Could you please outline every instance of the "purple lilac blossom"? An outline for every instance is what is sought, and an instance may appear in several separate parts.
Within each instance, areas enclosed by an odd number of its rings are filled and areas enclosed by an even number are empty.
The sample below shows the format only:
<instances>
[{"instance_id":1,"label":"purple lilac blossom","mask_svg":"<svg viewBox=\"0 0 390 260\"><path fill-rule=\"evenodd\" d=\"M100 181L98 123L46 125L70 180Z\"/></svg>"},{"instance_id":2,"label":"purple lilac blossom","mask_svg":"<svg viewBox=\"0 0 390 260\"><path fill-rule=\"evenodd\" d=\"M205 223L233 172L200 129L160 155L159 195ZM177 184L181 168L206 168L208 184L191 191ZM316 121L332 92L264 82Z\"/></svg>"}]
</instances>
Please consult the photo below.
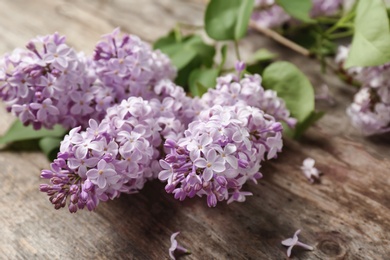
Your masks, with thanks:
<instances>
[{"instance_id":1,"label":"purple lilac blossom","mask_svg":"<svg viewBox=\"0 0 390 260\"><path fill-rule=\"evenodd\" d=\"M180 255L185 254L191 254L191 252L187 249L178 244L176 238L180 233L181 232L176 232L172 234L170 238L171 244L171 245L168 251L169 253L170 259L175 260L177 260L176 259L175 255L178 254Z\"/></svg>"},{"instance_id":2,"label":"purple lilac blossom","mask_svg":"<svg viewBox=\"0 0 390 260\"><path fill-rule=\"evenodd\" d=\"M291 20L291 18L283 9L283 8L278 5L274 4L275 5L266 6L265 8L257 9L252 13L251 20L257 24L258 26L266 28L276 28L281 26Z\"/></svg>"},{"instance_id":3,"label":"purple lilac blossom","mask_svg":"<svg viewBox=\"0 0 390 260\"><path fill-rule=\"evenodd\" d=\"M351 79L360 83L362 88L355 94L353 102L347 109L347 113L351 120L353 125L365 135L372 135L385 133L390 131L390 86L389 82L390 74L390 63L378 66L366 67L355 67L347 69L344 69L344 63L348 55L349 48L344 46L340 46L336 58L336 62L338 65L341 72Z\"/></svg>"},{"instance_id":4,"label":"purple lilac blossom","mask_svg":"<svg viewBox=\"0 0 390 260\"><path fill-rule=\"evenodd\" d=\"M311 246L306 244L299 241L298 235L299 235L301 231L299 228L294 234L292 238L290 238L286 239L281 242L282 244L283 245L288 247L287 252L287 256L290 257L291 255L292 250L294 246L298 246L311 251L315 249Z\"/></svg>"},{"instance_id":5,"label":"purple lilac blossom","mask_svg":"<svg viewBox=\"0 0 390 260\"><path fill-rule=\"evenodd\" d=\"M96 45L94 54L95 68L97 76L105 85L110 86L115 94L115 99L120 101L131 96L138 96L148 100L156 96L153 90L154 85L163 79L173 79L176 75L176 70L171 64L169 58L158 50L154 51L151 49L150 45L140 40L137 36L124 34L123 36L120 36L120 31L118 27L112 33L102 36L103 40Z\"/></svg>"},{"instance_id":6,"label":"purple lilac blossom","mask_svg":"<svg viewBox=\"0 0 390 260\"><path fill-rule=\"evenodd\" d=\"M290 116L290 112L286 107L285 103L282 99L277 97L277 93L272 90L265 90L261 85L262 78L259 74L249 75L245 75L244 78L240 79L234 74L228 74L228 75L217 78L217 84L215 89L210 89L202 96L201 101L209 107L216 105L226 106L241 105L246 105L256 107L268 114L272 115L277 121L285 121L290 127L294 127L296 123L296 119Z\"/></svg>"},{"instance_id":7,"label":"purple lilac blossom","mask_svg":"<svg viewBox=\"0 0 390 260\"><path fill-rule=\"evenodd\" d=\"M312 0L313 5L311 10L309 15L313 18L318 17L327 17L336 15L342 10L343 4L343 0Z\"/></svg>"},{"instance_id":8,"label":"purple lilac blossom","mask_svg":"<svg viewBox=\"0 0 390 260\"><path fill-rule=\"evenodd\" d=\"M259 0L255 2L254 10L252 14L251 20L259 26L267 28L277 28L282 26L284 24L289 23L293 24L297 22L291 16L287 14L281 6L277 5L274 0ZM313 5L309 15L313 18L327 16L333 16L338 14L342 10L343 4L343 0L312 0Z\"/></svg>"},{"instance_id":9,"label":"purple lilac blossom","mask_svg":"<svg viewBox=\"0 0 390 260\"><path fill-rule=\"evenodd\" d=\"M235 201L243 202L252 193L241 190L244 183L249 180L256 181L263 176L259 171L263 160L275 158L282 147L282 125L271 116L256 108L241 104L230 106L215 105L209 109L203 110L195 120L189 124L188 129L184 132L185 136L177 141L173 140L166 140L164 147L170 150L160 164L163 170L158 174L159 180L167 182L165 189L169 193L173 193L176 199L183 200L187 197L191 198L195 196L206 196L208 207L215 207L218 201L228 200L228 203Z\"/></svg>"},{"instance_id":10,"label":"purple lilac blossom","mask_svg":"<svg viewBox=\"0 0 390 260\"><path fill-rule=\"evenodd\" d=\"M162 144L165 139L174 140L180 140L185 126L176 118L175 113L182 107L172 106L171 97L166 97L161 101L154 99L147 101L139 97L131 97L108 109L106 117L99 123L92 119L89 122L89 127L84 131L80 131L81 127L73 128L61 143L60 151L57 158L51 165L51 169L42 171L41 177L50 180L50 184L41 184L40 190L50 196L50 200L56 209L64 207L68 204L69 211L73 213L85 207L89 210L94 210L100 201L105 201L116 198L122 193L134 193L143 188L144 184L147 180L156 178L158 173L161 169L158 162L163 148Z\"/></svg>"},{"instance_id":11,"label":"purple lilac blossom","mask_svg":"<svg viewBox=\"0 0 390 260\"><path fill-rule=\"evenodd\" d=\"M26 125L32 124L35 129L46 128L51 128L56 124L60 124L68 129L78 126L87 127L89 119L94 119L100 122L104 118L107 108L131 96L139 96L149 99L159 97L152 89L161 79L172 79L176 73L167 56L158 51L153 51L148 44L141 41L138 37L130 35L119 36L120 30L116 29L113 33L104 36L105 40L98 43L95 49L94 59L87 57L82 53L77 53L65 43L65 37L57 34L49 35L31 40L27 45L27 50L17 49L10 54L4 55L0 60L0 98L5 102L8 111L12 112Z\"/></svg>"},{"instance_id":12,"label":"purple lilac blossom","mask_svg":"<svg viewBox=\"0 0 390 260\"><path fill-rule=\"evenodd\" d=\"M6 54L1 58L0 89L0 97L5 102L8 111L12 111L25 125L32 124L36 130L42 127L52 128L54 124L61 123L68 128L81 124L90 118L100 119L100 113L93 108L93 101L100 88L94 85L95 77L89 66L90 62L82 53L78 54L65 43L65 37L55 34L33 39L27 45L27 50L17 49L10 54Z\"/></svg>"},{"instance_id":13,"label":"purple lilac blossom","mask_svg":"<svg viewBox=\"0 0 390 260\"><path fill-rule=\"evenodd\" d=\"M320 175L320 171L315 167L314 166L315 164L315 160L309 157L304 160L302 165L301 168L302 172L308 180L309 182L313 183L317 180L319 180Z\"/></svg>"}]
</instances>

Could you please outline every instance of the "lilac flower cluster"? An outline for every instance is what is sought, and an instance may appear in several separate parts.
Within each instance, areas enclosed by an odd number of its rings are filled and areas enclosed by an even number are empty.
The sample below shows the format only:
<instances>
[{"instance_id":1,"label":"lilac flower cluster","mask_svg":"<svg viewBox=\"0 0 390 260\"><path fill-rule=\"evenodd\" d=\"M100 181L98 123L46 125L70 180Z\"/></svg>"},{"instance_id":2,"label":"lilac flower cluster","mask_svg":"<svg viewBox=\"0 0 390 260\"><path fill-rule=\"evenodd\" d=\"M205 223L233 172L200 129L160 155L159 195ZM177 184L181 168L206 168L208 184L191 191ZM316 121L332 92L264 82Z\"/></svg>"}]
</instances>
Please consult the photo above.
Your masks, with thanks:
<instances>
[{"instance_id":1,"label":"lilac flower cluster","mask_svg":"<svg viewBox=\"0 0 390 260\"><path fill-rule=\"evenodd\" d=\"M253 195L249 192L241 191L242 186L248 180L255 181L262 177L259 169L263 160L276 157L277 152L281 152L282 144L282 125L271 116L257 108L244 105L226 106L215 105L210 108L201 112L197 119L192 122L184 133L185 136L177 141L169 140L165 141L165 147L170 149L164 160L160 160L160 164L163 169L159 174L159 179L168 183L165 188L168 193L173 193L176 199L183 200L187 197L191 198L195 196L207 196L207 203L209 207L215 207L218 201L228 200L228 204L233 201L245 202L245 196Z\"/></svg>"},{"instance_id":2,"label":"lilac flower cluster","mask_svg":"<svg viewBox=\"0 0 390 260\"><path fill-rule=\"evenodd\" d=\"M60 151L57 158L51 165L51 169L42 171L41 177L50 180L51 184L41 184L40 190L47 193L56 209L63 207L68 203L69 211L73 213L85 207L89 210L94 210L100 201L117 198L121 193L133 193L143 188L145 181L157 177L153 175L160 170L158 160L163 149L162 144L164 139L177 140L181 137L185 126L176 118L182 106L171 97L166 97L161 101L157 99L145 100L140 97L131 97L108 109L106 117L99 124L94 119L89 120L89 127L84 131L80 131L81 127L73 128L61 143Z\"/></svg>"},{"instance_id":3,"label":"lilac flower cluster","mask_svg":"<svg viewBox=\"0 0 390 260\"><path fill-rule=\"evenodd\" d=\"M273 116L278 121L285 121L290 127L294 127L296 123L296 119L290 116L290 112L286 107L285 103L282 99L277 97L277 93L272 90L265 90L261 85L261 76L257 74L251 75L245 75L244 78L240 79L234 74L229 74L225 76L217 78L217 84L215 89L210 89L202 96L201 100L210 107L217 104L222 106L245 105L256 107L268 114Z\"/></svg>"},{"instance_id":4,"label":"lilac flower cluster","mask_svg":"<svg viewBox=\"0 0 390 260\"><path fill-rule=\"evenodd\" d=\"M187 197L201 196L206 195L208 206L215 207L218 201L228 200L228 203L235 201L245 201L245 197L252 193L241 191L242 186L248 180L255 181L261 177L259 169L263 160L276 157L277 152L281 152L282 144L281 136L282 128L281 121L285 122L291 127L295 127L296 119L291 116L283 100L277 97L276 92L264 89L261 85L261 77L257 75L246 75L242 78L239 77L243 67L240 63L236 69L238 74L229 74L218 78L216 87L207 91L201 98L194 98L183 107L184 113L192 121L183 121L190 126L184 132L184 137L178 141L167 140L164 146L170 151L160 163L163 170L158 174L160 181L167 181L166 191L173 194L176 199L183 200Z\"/></svg>"},{"instance_id":5,"label":"lilac flower cluster","mask_svg":"<svg viewBox=\"0 0 390 260\"><path fill-rule=\"evenodd\" d=\"M65 37L57 34L49 35L31 40L27 45L27 50L17 49L10 54L4 55L0 60L0 97L6 104L8 110L16 115L26 125L32 124L35 129L46 128L51 128L56 124L61 124L67 129L78 126L85 128L89 119L100 121L104 118L107 108L131 96L146 96L148 91L158 82L163 79L172 79L175 75L175 70L170 63L169 58L158 51L152 51L150 47L135 36L125 35L119 40L119 29L115 29L114 32L104 37L106 39L97 44L94 57L87 57L82 53L78 53L66 44Z\"/></svg>"},{"instance_id":6,"label":"lilac flower cluster","mask_svg":"<svg viewBox=\"0 0 390 260\"><path fill-rule=\"evenodd\" d=\"M111 90L114 94L109 95L114 99L119 101L127 98L130 96L138 96L147 99L155 97L153 89L154 85L163 79L173 79L176 74L176 70L171 64L169 58L158 50L153 51L147 43L141 41L139 37L132 35L123 35L121 38L119 29L115 29L112 33L103 36L103 40L96 45L93 59L97 76L104 85L110 86Z\"/></svg>"},{"instance_id":7,"label":"lilac flower cluster","mask_svg":"<svg viewBox=\"0 0 390 260\"><path fill-rule=\"evenodd\" d=\"M259 170L262 160L274 158L282 147L282 124L278 121L284 121L292 127L297 123L290 115L282 99L278 98L275 92L262 89L260 75L246 75L241 80L235 73L218 78L216 89L211 89L201 98L191 98L186 95L183 89L167 79L162 80L146 90L136 93L142 97L131 97L108 109L105 118L99 123L91 118L88 128L83 132L80 127L72 129L62 142L58 157L51 165L51 169L42 171L41 177L50 180L51 185L43 184L40 190L50 195L50 201L58 208L64 207L69 200L69 209L72 213L86 206L89 210L95 209L99 202L118 197L122 193L133 193L141 189L146 181L158 177L163 181L167 181L166 191L174 194L175 198L182 200L188 197L207 195L208 206L213 207L221 200L242 201L252 193L241 191L242 186L248 180L255 181L261 177ZM108 72L106 80L111 77Z\"/></svg>"},{"instance_id":8,"label":"lilac flower cluster","mask_svg":"<svg viewBox=\"0 0 390 260\"><path fill-rule=\"evenodd\" d=\"M344 46L340 46L336 58L336 62L339 66L340 71L352 80L359 82L361 86L360 90L355 95L353 103L347 108L347 113L351 120L353 125L365 135L381 134L390 131L390 86L389 82L390 76L390 63L379 66L367 67L355 67L347 69L344 69L344 63L348 55L349 48Z\"/></svg>"},{"instance_id":9,"label":"lilac flower cluster","mask_svg":"<svg viewBox=\"0 0 390 260\"><path fill-rule=\"evenodd\" d=\"M275 0L256 0L255 3L255 9L252 15L252 21L256 23L258 26L268 28L276 28L281 26L287 23L293 23L296 21L285 12L281 6L277 5ZM343 0L312 0L313 4L310 14L312 18L328 16L334 16L342 10Z\"/></svg>"}]
</instances>

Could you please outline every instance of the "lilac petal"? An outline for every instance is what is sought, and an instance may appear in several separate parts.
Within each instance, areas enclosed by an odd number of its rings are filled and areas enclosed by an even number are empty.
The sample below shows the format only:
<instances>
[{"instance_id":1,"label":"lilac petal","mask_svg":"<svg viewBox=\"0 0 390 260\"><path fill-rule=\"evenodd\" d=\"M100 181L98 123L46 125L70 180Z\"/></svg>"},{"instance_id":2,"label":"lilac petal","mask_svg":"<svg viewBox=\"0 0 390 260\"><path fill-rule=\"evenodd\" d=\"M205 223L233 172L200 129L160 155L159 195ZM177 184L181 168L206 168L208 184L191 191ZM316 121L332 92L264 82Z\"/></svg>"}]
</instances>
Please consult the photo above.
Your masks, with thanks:
<instances>
[{"instance_id":1,"label":"lilac petal","mask_svg":"<svg viewBox=\"0 0 390 260\"><path fill-rule=\"evenodd\" d=\"M171 169L170 163L169 165L166 161L163 160L160 160L159 163L162 168L166 170Z\"/></svg>"},{"instance_id":2,"label":"lilac petal","mask_svg":"<svg viewBox=\"0 0 390 260\"><path fill-rule=\"evenodd\" d=\"M164 171L160 171L158 175L158 177L161 181L165 181L166 180L172 175L172 171L168 170L162 170Z\"/></svg>"},{"instance_id":3,"label":"lilac petal","mask_svg":"<svg viewBox=\"0 0 390 260\"><path fill-rule=\"evenodd\" d=\"M237 149L236 145L230 144L229 144L225 146L224 151L226 155L232 154L232 153L236 152Z\"/></svg>"},{"instance_id":4,"label":"lilac petal","mask_svg":"<svg viewBox=\"0 0 390 260\"><path fill-rule=\"evenodd\" d=\"M299 235L301 231L299 228L294 234L293 239L297 239L295 240L298 241L298 235Z\"/></svg>"},{"instance_id":5,"label":"lilac petal","mask_svg":"<svg viewBox=\"0 0 390 260\"><path fill-rule=\"evenodd\" d=\"M224 163L220 162L215 162L214 164L213 162L212 169L212 170L219 173L224 171L226 168Z\"/></svg>"},{"instance_id":6,"label":"lilac petal","mask_svg":"<svg viewBox=\"0 0 390 260\"><path fill-rule=\"evenodd\" d=\"M63 68L66 68L68 65L68 60L67 62L66 58L62 57L58 57L56 60L56 61L58 64L59 65Z\"/></svg>"},{"instance_id":7,"label":"lilac petal","mask_svg":"<svg viewBox=\"0 0 390 260\"><path fill-rule=\"evenodd\" d=\"M59 115L60 113L57 107L52 106L48 106L47 108L47 112L52 115Z\"/></svg>"},{"instance_id":8,"label":"lilac petal","mask_svg":"<svg viewBox=\"0 0 390 260\"><path fill-rule=\"evenodd\" d=\"M201 137L200 144L204 147L211 143L213 140L209 135L204 135Z\"/></svg>"},{"instance_id":9,"label":"lilac petal","mask_svg":"<svg viewBox=\"0 0 390 260\"><path fill-rule=\"evenodd\" d=\"M172 245L173 245L175 242L177 246L177 241L175 239L178 234L180 234L180 232L176 232L172 234L170 238L171 242ZM174 250L175 248L176 250L176 246L174 246ZM171 247L172 249L173 247L171 246Z\"/></svg>"},{"instance_id":10,"label":"lilac petal","mask_svg":"<svg viewBox=\"0 0 390 260\"><path fill-rule=\"evenodd\" d=\"M284 240L280 243L285 246L290 246L295 245L296 241L295 242L293 238L289 238Z\"/></svg>"},{"instance_id":11,"label":"lilac petal","mask_svg":"<svg viewBox=\"0 0 390 260\"><path fill-rule=\"evenodd\" d=\"M76 115L81 114L81 106L77 103L73 105L70 110L71 114Z\"/></svg>"},{"instance_id":12,"label":"lilac petal","mask_svg":"<svg viewBox=\"0 0 390 260\"><path fill-rule=\"evenodd\" d=\"M98 128L98 124L96 120L92 119L89 120L89 125L91 129L97 129Z\"/></svg>"},{"instance_id":13,"label":"lilac petal","mask_svg":"<svg viewBox=\"0 0 390 260\"><path fill-rule=\"evenodd\" d=\"M65 45L67 44L62 44L58 46L57 50L56 50L58 54L65 56L71 52L71 49L67 46Z\"/></svg>"},{"instance_id":14,"label":"lilac petal","mask_svg":"<svg viewBox=\"0 0 390 260\"><path fill-rule=\"evenodd\" d=\"M99 176L97 180L97 185L100 186L98 187L102 189L105 188L105 187L107 183L106 178L102 176Z\"/></svg>"},{"instance_id":15,"label":"lilac petal","mask_svg":"<svg viewBox=\"0 0 390 260\"><path fill-rule=\"evenodd\" d=\"M98 163L97 167L98 169L102 169L106 168L107 162L103 159L101 159Z\"/></svg>"},{"instance_id":16,"label":"lilac petal","mask_svg":"<svg viewBox=\"0 0 390 260\"><path fill-rule=\"evenodd\" d=\"M287 256L290 257L291 255L291 253L293 246L290 246L287 250Z\"/></svg>"},{"instance_id":17,"label":"lilac petal","mask_svg":"<svg viewBox=\"0 0 390 260\"><path fill-rule=\"evenodd\" d=\"M85 165L91 168L91 167L95 167L98 163L100 159L95 157L90 157L92 158L84 159L85 163Z\"/></svg>"},{"instance_id":18,"label":"lilac petal","mask_svg":"<svg viewBox=\"0 0 390 260\"><path fill-rule=\"evenodd\" d=\"M42 104L36 103L32 103L28 106L31 108L35 110L37 110L41 108L42 106Z\"/></svg>"},{"instance_id":19,"label":"lilac petal","mask_svg":"<svg viewBox=\"0 0 390 260\"><path fill-rule=\"evenodd\" d=\"M269 160L275 157L277 152L277 149L274 147L272 147L270 151L269 151L267 155L267 159Z\"/></svg>"},{"instance_id":20,"label":"lilac petal","mask_svg":"<svg viewBox=\"0 0 390 260\"><path fill-rule=\"evenodd\" d=\"M199 158L194 161L194 165L199 168L205 168L207 165L207 161L203 158Z\"/></svg>"},{"instance_id":21,"label":"lilac petal","mask_svg":"<svg viewBox=\"0 0 390 260\"><path fill-rule=\"evenodd\" d=\"M225 160L233 167L231 168L237 169L238 167L238 162L237 158L236 158L232 156L227 156L226 158L225 156Z\"/></svg>"},{"instance_id":22,"label":"lilac petal","mask_svg":"<svg viewBox=\"0 0 390 260\"><path fill-rule=\"evenodd\" d=\"M315 160L311 158L306 158L303 162L303 166L306 168L313 168L315 164Z\"/></svg>"},{"instance_id":23,"label":"lilac petal","mask_svg":"<svg viewBox=\"0 0 390 260\"><path fill-rule=\"evenodd\" d=\"M95 151L99 151L98 152L103 150L102 145L100 142L96 141L92 142L87 146L91 149Z\"/></svg>"},{"instance_id":24,"label":"lilac petal","mask_svg":"<svg viewBox=\"0 0 390 260\"><path fill-rule=\"evenodd\" d=\"M79 167L81 164L81 163L78 159L72 158L70 158L67 163L69 168L71 169L75 169Z\"/></svg>"},{"instance_id":25,"label":"lilac petal","mask_svg":"<svg viewBox=\"0 0 390 260\"><path fill-rule=\"evenodd\" d=\"M89 178L95 179L96 178L99 176L98 170L94 169L90 169L86 174L88 177Z\"/></svg>"},{"instance_id":26,"label":"lilac petal","mask_svg":"<svg viewBox=\"0 0 390 260\"><path fill-rule=\"evenodd\" d=\"M104 171L104 175L107 179L107 177L116 176L117 174L115 170L113 169L107 169Z\"/></svg>"},{"instance_id":27,"label":"lilac petal","mask_svg":"<svg viewBox=\"0 0 390 260\"><path fill-rule=\"evenodd\" d=\"M38 109L37 115L37 119L42 122L44 122L45 121L47 117L47 113L46 110L42 109L40 109L39 111Z\"/></svg>"},{"instance_id":28,"label":"lilac petal","mask_svg":"<svg viewBox=\"0 0 390 260\"><path fill-rule=\"evenodd\" d=\"M303 243L299 241L297 241L296 245L308 250L312 251L314 248L311 246Z\"/></svg>"},{"instance_id":29,"label":"lilac petal","mask_svg":"<svg viewBox=\"0 0 390 260\"><path fill-rule=\"evenodd\" d=\"M210 181L212 179L213 175L213 171L211 169L207 168L203 171L203 177L204 181Z\"/></svg>"},{"instance_id":30,"label":"lilac petal","mask_svg":"<svg viewBox=\"0 0 390 260\"><path fill-rule=\"evenodd\" d=\"M56 53L57 51L57 45L51 42L50 42L46 44L46 48L48 52L49 53Z\"/></svg>"},{"instance_id":31,"label":"lilac petal","mask_svg":"<svg viewBox=\"0 0 390 260\"><path fill-rule=\"evenodd\" d=\"M208 151L207 156L207 161L210 162L214 162L216 160L217 156L217 154L215 150L213 149L212 149Z\"/></svg>"},{"instance_id":32,"label":"lilac petal","mask_svg":"<svg viewBox=\"0 0 390 260\"><path fill-rule=\"evenodd\" d=\"M231 178L232 179L238 176L239 172L238 171L233 169L228 169L230 170L226 170L224 173L224 174L227 178Z\"/></svg>"},{"instance_id":33,"label":"lilac petal","mask_svg":"<svg viewBox=\"0 0 390 260\"><path fill-rule=\"evenodd\" d=\"M78 146L75 152L75 157L80 159L85 158L88 152L88 148L83 145L79 145L81 146Z\"/></svg>"}]
</instances>

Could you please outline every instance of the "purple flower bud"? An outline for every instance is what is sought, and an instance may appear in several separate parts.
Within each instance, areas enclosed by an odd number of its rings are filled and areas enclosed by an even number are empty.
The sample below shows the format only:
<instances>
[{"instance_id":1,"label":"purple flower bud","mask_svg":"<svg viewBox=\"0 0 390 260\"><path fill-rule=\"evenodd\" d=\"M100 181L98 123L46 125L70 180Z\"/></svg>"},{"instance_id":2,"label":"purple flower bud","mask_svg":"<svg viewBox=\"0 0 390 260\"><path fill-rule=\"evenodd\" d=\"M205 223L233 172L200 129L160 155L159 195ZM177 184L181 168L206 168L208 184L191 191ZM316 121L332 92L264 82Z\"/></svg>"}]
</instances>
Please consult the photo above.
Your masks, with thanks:
<instances>
[{"instance_id":1,"label":"purple flower bud","mask_svg":"<svg viewBox=\"0 0 390 260\"><path fill-rule=\"evenodd\" d=\"M245 70L246 66L245 62L241 61L237 61L235 64L235 68L238 73L240 73Z\"/></svg>"},{"instance_id":2,"label":"purple flower bud","mask_svg":"<svg viewBox=\"0 0 390 260\"><path fill-rule=\"evenodd\" d=\"M169 184L165 186L165 190L167 193L171 193L175 190L176 186L173 184Z\"/></svg>"},{"instance_id":3,"label":"purple flower bud","mask_svg":"<svg viewBox=\"0 0 390 260\"><path fill-rule=\"evenodd\" d=\"M89 199L86 204L87 208L89 211L93 211L96 207L96 206L95 202L91 199Z\"/></svg>"},{"instance_id":4,"label":"purple flower bud","mask_svg":"<svg viewBox=\"0 0 390 260\"><path fill-rule=\"evenodd\" d=\"M63 193L59 193L55 196L54 196L51 202L54 204L56 204L62 200L65 196L65 194Z\"/></svg>"},{"instance_id":5,"label":"purple flower bud","mask_svg":"<svg viewBox=\"0 0 390 260\"><path fill-rule=\"evenodd\" d=\"M69 192L73 194L77 193L79 189L80 188L76 185L71 185L69 189Z\"/></svg>"},{"instance_id":6,"label":"purple flower bud","mask_svg":"<svg viewBox=\"0 0 390 260\"><path fill-rule=\"evenodd\" d=\"M61 71L57 69L53 69L51 72L51 74L55 76L55 77L59 77L60 76L62 72Z\"/></svg>"},{"instance_id":7,"label":"purple flower bud","mask_svg":"<svg viewBox=\"0 0 390 260\"><path fill-rule=\"evenodd\" d=\"M35 46L34 42L30 41L26 44L26 48L29 50L34 52L36 50L36 46Z\"/></svg>"},{"instance_id":8,"label":"purple flower bud","mask_svg":"<svg viewBox=\"0 0 390 260\"><path fill-rule=\"evenodd\" d=\"M170 139L169 139L165 141L164 146L164 147L169 148L173 148L171 149L176 148L177 148L177 143L174 141Z\"/></svg>"},{"instance_id":9,"label":"purple flower bud","mask_svg":"<svg viewBox=\"0 0 390 260\"><path fill-rule=\"evenodd\" d=\"M176 155L174 154L168 154L165 159L166 162L169 163L174 163L178 161L176 160L178 160Z\"/></svg>"},{"instance_id":10,"label":"purple flower bud","mask_svg":"<svg viewBox=\"0 0 390 260\"><path fill-rule=\"evenodd\" d=\"M223 187L225 187L227 184L226 178L222 176L218 176L217 175L216 180L220 186L221 185Z\"/></svg>"},{"instance_id":11,"label":"purple flower bud","mask_svg":"<svg viewBox=\"0 0 390 260\"><path fill-rule=\"evenodd\" d=\"M41 173L41 178L49 179L53 177L53 172L50 170L43 170Z\"/></svg>"},{"instance_id":12,"label":"purple flower bud","mask_svg":"<svg viewBox=\"0 0 390 260\"><path fill-rule=\"evenodd\" d=\"M43 192L47 192L51 190L51 186L46 184L40 184L40 191Z\"/></svg>"},{"instance_id":13,"label":"purple flower bud","mask_svg":"<svg viewBox=\"0 0 390 260\"><path fill-rule=\"evenodd\" d=\"M238 161L238 166L242 168L247 168L249 164L250 163L246 160L240 158Z\"/></svg>"},{"instance_id":14,"label":"purple flower bud","mask_svg":"<svg viewBox=\"0 0 390 260\"><path fill-rule=\"evenodd\" d=\"M78 208L76 204L72 203L70 203L68 207L70 212L72 213L76 213Z\"/></svg>"},{"instance_id":15,"label":"purple flower bud","mask_svg":"<svg viewBox=\"0 0 390 260\"><path fill-rule=\"evenodd\" d=\"M75 204L78 202L78 196L76 194L72 194L70 197L70 201Z\"/></svg>"},{"instance_id":16,"label":"purple flower bud","mask_svg":"<svg viewBox=\"0 0 390 260\"><path fill-rule=\"evenodd\" d=\"M217 204L217 199L214 193L209 193L207 196L207 203L209 207L215 207Z\"/></svg>"},{"instance_id":17,"label":"purple flower bud","mask_svg":"<svg viewBox=\"0 0 390 260\"><path fill-rule=\"evenodd\" d=\"M63 182L63 180L62 179L57 177L54 177L49 180L54 184L62 184Z\"/></svg>"},{"instance_id":18,"label":"purple flower bud","mask_svg":"<svg viewBox=\"0 0 390 260\"><path fill-rule=\"evenodd\" d=\"M87 201L87 200L89 197L88 193L84 191L83 190L80 194L80 196L83 201Z\"/></svg>"}]
</instances>

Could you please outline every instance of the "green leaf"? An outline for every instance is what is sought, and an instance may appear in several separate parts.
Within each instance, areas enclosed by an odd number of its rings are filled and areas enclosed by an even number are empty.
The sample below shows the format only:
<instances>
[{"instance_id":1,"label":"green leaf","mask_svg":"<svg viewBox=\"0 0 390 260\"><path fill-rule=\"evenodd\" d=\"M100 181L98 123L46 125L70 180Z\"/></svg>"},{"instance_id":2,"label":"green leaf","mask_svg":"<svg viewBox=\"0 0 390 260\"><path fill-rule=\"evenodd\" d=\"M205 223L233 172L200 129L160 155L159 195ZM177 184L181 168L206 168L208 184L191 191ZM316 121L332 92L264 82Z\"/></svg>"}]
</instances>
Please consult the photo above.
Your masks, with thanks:
<instances>
[{"instance_id":1,"label":"green leaf","mask_svg":"<svg viewBox=\"0 0 390 260\"><path fill-rule=\"evenodd\" d=\"M254 0L211 0L208 5L206 9L205 18L205 29L208 35L212 38L216 40L237 40L242 38L246 33L250 18L253 8L254 4Z\"/></svg>"},{"instance_id":2,"label":"green leaf","mask_svg":"<svg viewBox=\"0 0 390 260\"><path fill-rule=\"evenodd\" d=\"M23 141L27 140L38 139L45 137L62 137L67 131L67 130L57 124L52 130L45 129L35 130L30 126L25 126L18 120L13 123L13 124L10 128L5 135L0 137L0 144L6 144L19 141Z\"/></svg>"},{"instance_id":3,"label":"green leaf","mask_svg":"<svg viewBox=\"0 0 390 260\"><path fill-rule=\"evenodd\" d=\"M62 140L62 138L54 137L45 137L41 139L40 138L39 145L42 151L48 158L51 161L55 159L58 152L59 151L60 143Z\"/></svg>"},{"instance_id":4,"label":"green leaf","mask_svg":"<svg viewBox=\"0 0 390 260\"><path fill-rule=\"evenodd\" d=\"M355 31L351 47L345 66L347 68L355 66L374 66L381 65L390 61L390 42L389 19L387 15L386 7L383 0L359 0L357 7L356 15L354 23L355 27Z\"/></svg>"},{"instance_id":5,"label":"green leaf","mask_svg":"<svg viewBox=\"0 0 390 260\"><path fill-rule=\"evenodd\" d=\"M219 71L216 69L197 69L193 71L192 72L189 78L189 85L190 91L193 96L201 96L206 92L208 88L214 88L216 84L216 79L218 76Z\"/></svg>"},{"instance_id":6,"label":"green leaf","mask_svg":"<svg viewBox=\"0 0 390 260\"><path fill-rule=\"evenodd\" d=\"M307 23L315 23L316 21L310 18L310 12L312 8L312 0L276 0L276 3L282 7L286 13L297 19Z\"/></svg>"},{"instance_id":7,"label":"green leaf","mask_svg":"<svg viewBox=\"0 0 390 260\"><path fill-rule=\"evenodd\" d=\"M184 41L184 48L187 50L191 50L195 51L197 55L201 58L203 66L210 67L213 65L215 53L216 53L214 46L211 46L204 43L201 37L197 35L192 35L194 36L187 37Z\"/></svg>"},{"instance_id":8,"label":"green leaf","mask_svg":"<svg viewBox=\"0 0 390 260\"><path fill-rule=\"evenodd\" d=\"M266 49L258 49L253 55L252 53L251 59L247 62L250 63L254 63L268 61L275 59L278 55L277 54L270 51Z\"/></svg>"},{"instance_id":9,"label":"green leaf","mask_svg":"<svg viewBox=\"0 0 390 260\"><path fill-rule=\"evenodd\" d=\"M220 53L221 51L221 61L219 66L218 67L219 72L218 74L220 75L226 62L227 56L227 51L228 47L227 44L224 44L221 48Z\"/></svg>"},{"instance_id":10,"label":"green leaf","mask_svg":"<svg viewBox=\"0 0 390 260\"><path fill-rule=\"evenodd\" d=\"M182 86L187 92L188 90L188 83L189 77L192 71L200 67L201 67L202 63L201 59L197 56L189 62L186 66L178 71L178 74L175 80L175 83L180 86Z\"/></svg>"},{"instance_id":11,"label":"green leaf","mask_svg":"<svg viewBox=\"0 0 390 260\"><path fill-rule=\"evenodd\" d=\"M186 87L188 82L189 75L193 70L202 66L209 67L213 65L215 53L215 47L205 44L200 36L196 35L192 35L182 38L179 42L177 37L175 36L175 32L173 31L166 36L156 41L154 47L159 49L170 57L173 64L178 70L178 74L175 83L181 86Z\"/></svg>"},{"instance_id":12,"label":"green leaf","mask_svg":"<svg viewBox=\"0 0 390 260\"><path fill-rule=\"evenodd\" d=\"M168 35L164 36L160 38L154 42L153 47L155 49L161 49L163 48L174 44L178 42L176 40L175 31L173 30L169 32Z\"/></svg>"},{"instance_id":13,"label":"green leaf","mask_svg":"<svg viewBox=\"0 0 390 260\"><path fill-rule=\"evenodd\" d=\"M290 131L293 137L298 137L313 123L321 117L314 111L315 107L315 96L313 87L307 77L294 65L288 62L274 62L264 70L263 77L263 84L265 88L275 90L278 96L282 98L285 102L287 107L290 111L292 116L296 118L298 121L296 128L292 131Z\"/></svg>"}]
</instances>

